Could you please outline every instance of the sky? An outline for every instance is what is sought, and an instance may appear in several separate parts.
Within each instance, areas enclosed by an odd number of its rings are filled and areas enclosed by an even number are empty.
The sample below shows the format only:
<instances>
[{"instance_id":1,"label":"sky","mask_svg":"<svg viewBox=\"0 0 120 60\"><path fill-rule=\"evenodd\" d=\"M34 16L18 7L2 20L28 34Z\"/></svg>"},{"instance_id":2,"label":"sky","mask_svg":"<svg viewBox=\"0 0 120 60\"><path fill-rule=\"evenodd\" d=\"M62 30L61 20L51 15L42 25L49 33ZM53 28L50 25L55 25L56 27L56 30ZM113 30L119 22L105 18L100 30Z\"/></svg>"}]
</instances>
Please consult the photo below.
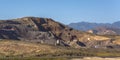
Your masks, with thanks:
<instances>
[{"instance_id":1,"label":"sky","mask_svg":"<svg viewBox=\"0 0 120 60\"><path fill-rule=\"evenodd\" d=\"M118 21L120 21L120 0L0 0L0 17L1 21L3 19L8 19L19 18L29 16L40 17L51 18L55 20L56 21L60 22L64 24L67 24L72 23L85 21L86 22L106 23L112 23Z\"/></svg>"}]
</instances>

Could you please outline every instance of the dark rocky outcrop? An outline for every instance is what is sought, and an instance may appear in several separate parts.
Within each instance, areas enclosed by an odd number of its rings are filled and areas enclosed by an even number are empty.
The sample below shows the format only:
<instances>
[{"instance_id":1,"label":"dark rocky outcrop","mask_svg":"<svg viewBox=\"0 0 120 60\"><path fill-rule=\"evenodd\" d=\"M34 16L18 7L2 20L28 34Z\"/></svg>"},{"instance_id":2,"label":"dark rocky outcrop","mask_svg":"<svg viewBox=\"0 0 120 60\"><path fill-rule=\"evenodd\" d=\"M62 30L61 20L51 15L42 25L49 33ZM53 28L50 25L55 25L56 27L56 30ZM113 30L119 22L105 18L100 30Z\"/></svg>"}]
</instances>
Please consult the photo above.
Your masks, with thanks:
<instances>
[{"instance_id":1,"label":"dark rocky outcrop","mask_svg":"<svg viewBox=\"0 0 120 60\"><path fill-rule=\"evenodd\" d=\"M60 44L58 45L70 46L66 43L69 41L71 41L76 38L77 38L75 34L75 32L73 35L74 30L60 23L56 22L49 18L45 18L31 17L25 17L23 18L14 19L8 20L1 20L0 23L0 39L10 39L19 40L28 41L40 43L53 44L53 45Z\"/></svg>"}]
</instances>

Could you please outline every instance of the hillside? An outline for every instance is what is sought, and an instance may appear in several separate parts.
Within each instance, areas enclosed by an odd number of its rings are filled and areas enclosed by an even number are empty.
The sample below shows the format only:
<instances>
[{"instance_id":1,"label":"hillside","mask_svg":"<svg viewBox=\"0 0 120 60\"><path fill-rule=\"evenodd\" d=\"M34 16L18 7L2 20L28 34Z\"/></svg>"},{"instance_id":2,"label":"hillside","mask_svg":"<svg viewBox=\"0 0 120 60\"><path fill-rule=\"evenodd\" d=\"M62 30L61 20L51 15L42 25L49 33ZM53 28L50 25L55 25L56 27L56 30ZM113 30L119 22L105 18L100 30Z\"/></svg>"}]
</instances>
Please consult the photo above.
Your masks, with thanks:
<instances>
[{"instance_id":1,"label":"hillside","mask_svg":"<svg viewBox=\"0 0 120 60\"><path fill-rule=\"evenodd\" d=\"M75 30L65 25L55 21L53 19L49 18L30 17L29 17L25 17L21 18L6 20L0 20L0 60L5 59L10 59L14 60L19 59L23 60L26 59L30 60L34 59L36 60L43 59L38 57L74 57L92 56L110 57L111 56L120 56L119 52L120 44L120 36L116 35L98 35L86 32ZM23 57L25 58L20 58Z\"/></svg>"},{"instance_id":2,"label":"hillside","mask_svg":"<svg viewBox=\"0 0 120 60\"><path fill-rule=\"evenodd\" d=\"M86 47L90 48L91 47L100 46L96 48L106 48L108 46L113 46L117 44L113 44L113 40L111 38L104 36L100 36L93 34L81 31L75 30L65 25L55 21L54 20L50 18L46 18L32 17L24 17L22 18L13 19L7 20L1 20L0 23L0 39L10 39L24 41L39 43L55 45L57 45L71 47L77 48Z\"/></svg>"}]
</instances>

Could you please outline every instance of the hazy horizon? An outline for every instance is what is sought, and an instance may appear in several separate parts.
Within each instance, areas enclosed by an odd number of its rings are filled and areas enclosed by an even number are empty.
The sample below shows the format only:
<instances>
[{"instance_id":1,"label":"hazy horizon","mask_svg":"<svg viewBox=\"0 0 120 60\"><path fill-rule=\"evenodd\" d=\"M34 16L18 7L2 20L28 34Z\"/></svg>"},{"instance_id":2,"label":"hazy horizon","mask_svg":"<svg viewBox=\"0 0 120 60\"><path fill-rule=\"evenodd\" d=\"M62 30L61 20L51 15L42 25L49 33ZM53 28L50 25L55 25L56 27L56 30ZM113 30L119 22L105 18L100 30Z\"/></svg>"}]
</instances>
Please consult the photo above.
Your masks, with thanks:
<instances>
[{"instance_id":1,"label":"hazy horizon","mask_svg":"<svg viewBox=\"0 0 120 60\"><path fill-rule=\"evenodd\" d=\"M29 16L42 17L51 18L59 22L66 24L80 22L84 21L87 22L105 23L112 23L118 21L120 21L120 11L119 13L120 9L120 0L0 0L0 8L1 6L0 15L0 19L9 19L25 17L25 16Z\"/></svg>"}]
</instances>

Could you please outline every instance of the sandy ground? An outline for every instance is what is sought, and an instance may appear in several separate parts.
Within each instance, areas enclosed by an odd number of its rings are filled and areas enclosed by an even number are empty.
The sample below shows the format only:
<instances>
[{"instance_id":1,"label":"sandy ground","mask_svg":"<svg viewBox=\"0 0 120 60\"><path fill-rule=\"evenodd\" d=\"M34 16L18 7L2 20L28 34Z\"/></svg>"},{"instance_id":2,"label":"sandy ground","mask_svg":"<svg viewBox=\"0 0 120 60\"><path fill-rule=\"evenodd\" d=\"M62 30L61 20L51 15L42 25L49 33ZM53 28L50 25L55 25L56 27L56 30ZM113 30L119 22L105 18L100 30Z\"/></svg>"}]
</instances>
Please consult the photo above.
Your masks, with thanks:
<instances>
[{"instance_id":1,"label":"sandy ground","mask_svg":"<svg viewBox=\"0 0 120 60\"><path fill-rule=\"evenodd\" d=\"M85 57L82 59L76 58L70 59L73 60L120 60L120 57L116 58L107 58L95 57Z\"/></svg>"}]
</instances>

